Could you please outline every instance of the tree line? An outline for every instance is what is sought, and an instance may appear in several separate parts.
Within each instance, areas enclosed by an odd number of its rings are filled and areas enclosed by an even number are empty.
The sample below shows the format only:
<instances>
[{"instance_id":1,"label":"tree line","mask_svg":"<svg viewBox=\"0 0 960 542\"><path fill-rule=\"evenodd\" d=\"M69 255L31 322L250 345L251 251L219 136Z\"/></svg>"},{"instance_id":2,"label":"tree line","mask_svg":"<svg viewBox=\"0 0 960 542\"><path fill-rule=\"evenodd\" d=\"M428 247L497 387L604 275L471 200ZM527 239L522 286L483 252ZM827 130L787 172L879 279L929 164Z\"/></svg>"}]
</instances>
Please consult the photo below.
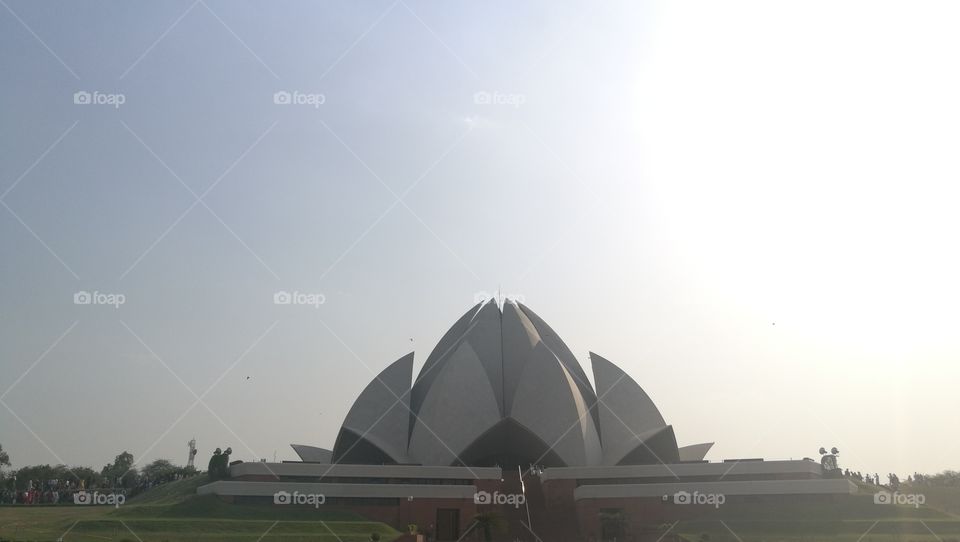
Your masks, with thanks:
<instances>
[{"instance_id":1,"label":"tree line","mask_svg":"<svg viewBox=\"0 0 960 542\"><path fill-rule=\"evenodd\" d=\"M62 488L81 489L108 488L122 490L129 494L138 490L148 489L158 484L194 475L199 471L193 467L178 466L165 459L159 459L137 468L133 455L125 451L116 456L113 461L102 467L99 471L87 466L48 465L48 464L25 466L18 469L7 470L11 465L9 456L0 443L0 489L11 491L22 491L37 486L45 488L55 486Z\"/></svg>"}]
</instances>

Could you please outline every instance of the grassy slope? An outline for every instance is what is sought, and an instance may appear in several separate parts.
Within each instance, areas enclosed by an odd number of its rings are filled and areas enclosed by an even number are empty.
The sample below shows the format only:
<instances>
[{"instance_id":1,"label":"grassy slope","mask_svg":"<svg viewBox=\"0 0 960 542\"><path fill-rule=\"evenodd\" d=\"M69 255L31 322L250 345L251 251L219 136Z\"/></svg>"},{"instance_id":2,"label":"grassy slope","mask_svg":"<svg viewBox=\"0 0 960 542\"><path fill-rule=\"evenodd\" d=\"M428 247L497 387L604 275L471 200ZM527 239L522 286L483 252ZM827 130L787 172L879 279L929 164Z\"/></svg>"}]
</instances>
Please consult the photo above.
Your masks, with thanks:
<instances>
[{"instance_id":1,"label":"grassy slope","mask_svg":"<svg viewBox=\"0 0 960 542\"><path fill-rule=\"evenodd\" d=\"M960 519L960 487L917 487L913 488L906 488L901 491L908 493L919 493L925 496L927 505L959 519Z\"/></svg>"},{"instance_id":2,"label":"grassy slope","mask_svg":"<svg viewBox=\"0 0 960 542\"><path fill-rule=\"evenodd\" d=\"M182 502L195 495L197 488L210 482L206 476L200 475L189 478L161 485L130 499L127 503L129 505L168 505Z\"/></svg>"},{"instance_id":3,"label":"grassy slope","mask_svg":"<svg viewBox=\"0 0 960 542\"><path fill-rule=\"evenodd\" d=\"M124 540L150 542L183 542L192 541L219 542L250 540L293 542L311 540L365 542L371 532L378 532L384 540L390 540L399 534L383 523L367 521L354 514L325 510L308 510L226 504L212 496L196 496L196 488L207 481L200 476L164 485L133 498L121 508L64 506L22 507L0 507L0 540L11 539L16 535L17 540L53 541L64 535L67 542L88 542L110 540Z\"/></svg>"},{"instance_id":4,"label":"grassy slope","mask_svg":"<svg viewBox=\"0 0 960 542\"><path fill-rule=\"evenodd\" d=\"M855 542L960 542L960 519L928 506L919 508L874 504L872 495L860 495L842 504L831 505L810 503L783 507L754 505L749 508L728 506L705 514L696 520L681 521L672 531L691 541L703 540L705 533L710 542L741 542L812 541L829 540Z\"/></svg>"}]
</instances>

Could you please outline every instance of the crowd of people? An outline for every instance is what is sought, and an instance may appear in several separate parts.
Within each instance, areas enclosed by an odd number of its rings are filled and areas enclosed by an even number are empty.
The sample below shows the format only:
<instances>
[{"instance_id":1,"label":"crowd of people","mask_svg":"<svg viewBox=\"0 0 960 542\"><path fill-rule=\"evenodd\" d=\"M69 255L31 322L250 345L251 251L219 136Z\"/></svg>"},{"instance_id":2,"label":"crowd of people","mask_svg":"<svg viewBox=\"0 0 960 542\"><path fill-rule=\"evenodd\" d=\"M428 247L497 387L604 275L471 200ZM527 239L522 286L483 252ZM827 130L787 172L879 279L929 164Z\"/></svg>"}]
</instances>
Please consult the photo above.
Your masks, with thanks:
<instances>
[{"instance_id":1,"label":"crowd of people","mask_svg":"<svg viewBox=\"0 0 960 542\"><path fill-rule=\"evenodd\" d=\"M879 474L875 474L871 476L870 472L865 475L858 471L850 471L849 469L845 469L844 476L848 478L869 484L881 485Z\"/></svg>"},{"instance_id":2,"label":"crowd of people","mask_svg":"<svg viewBox=\"0 0 960 542\"><path fill-rule=\"evenodd\" d=\"M88 486L84 480L62 479L42 480L28 480L24 489L0 488L0 504L19 504L30 505L53 504L74 504L74 494L81 492L98 492L131 497L160 485L185 478L189 475L177 471L156 478L140 477L135 484L130 487L114 487L118 484L104 484Z\"/></svg>"},{"instance_id":3,"label":"crowd of people","mask_svg":"<svg viewBox=\"0 0 960 542\"><path fill-rule=\"evenodd\" d=\"M17 490L3 488L0 492L0 504L25 504L29 505L44 504L64 504L73 503L73 495L79 491L85 491L81 482L70 480L49 480L41 482L30 480L25 489Z\"/></svg>"}]
</instances>

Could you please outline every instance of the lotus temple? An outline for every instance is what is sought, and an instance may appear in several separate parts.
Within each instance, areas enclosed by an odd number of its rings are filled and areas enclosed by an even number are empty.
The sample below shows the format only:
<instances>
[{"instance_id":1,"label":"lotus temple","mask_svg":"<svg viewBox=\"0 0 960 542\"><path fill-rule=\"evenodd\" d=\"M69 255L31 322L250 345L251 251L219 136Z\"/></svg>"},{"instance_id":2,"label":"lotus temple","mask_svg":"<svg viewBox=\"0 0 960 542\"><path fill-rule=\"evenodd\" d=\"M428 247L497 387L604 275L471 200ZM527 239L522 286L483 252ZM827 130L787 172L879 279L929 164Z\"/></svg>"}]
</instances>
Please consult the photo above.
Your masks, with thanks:
<instances>
[{"instance_id":1,"label":"lotus temple","mask_svg":"<svg viewBox=\"0 0 960 542\"><path fill-rule=\"evenodd\" d=\"M814 460L765 460L757 458L706 459L713 442L678 442L676 432L635 379L606 358L590 352L593 383L563 340L542 318L520 302L491 300L475 305L446 331L414 379L412 352L391 363L361 391L342 424L332 448L292 444L301 461L233 463L229 479L213 482L198 489L227 501L277 506L336 507L391 524L404 532L413 524L425 540L456 541L469 534L476 513L497 512L508 526L503 540L575 541L643 539L650 525L707 514L721 506L746 506L766 502L842 499L857 491L851 482L833 476Z\"/></svg>"}]
</instances>

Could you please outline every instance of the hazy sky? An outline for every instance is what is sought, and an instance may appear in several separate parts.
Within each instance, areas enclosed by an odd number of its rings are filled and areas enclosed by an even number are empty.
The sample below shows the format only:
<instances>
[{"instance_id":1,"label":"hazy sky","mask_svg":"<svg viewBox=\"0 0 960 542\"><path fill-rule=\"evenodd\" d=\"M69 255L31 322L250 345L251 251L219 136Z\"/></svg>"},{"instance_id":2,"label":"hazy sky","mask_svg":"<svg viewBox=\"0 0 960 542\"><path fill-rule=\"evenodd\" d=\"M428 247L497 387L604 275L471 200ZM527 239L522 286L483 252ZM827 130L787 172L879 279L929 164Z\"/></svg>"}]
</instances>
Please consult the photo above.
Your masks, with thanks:
<instances>
[{"instance_id":1,"label":"hazy sky","mask_svg":"<svg viewBox=\"0 0 960 542\"><path fill-rule=\"evenodd\" d=\"M260 3L215 0L150 3L0 1L0 441L15 465L61 462L101 467L124 449L145 462L159 457L185 463L188 439L196 436L203 464L214 447L232 446L238 459L294 459L289 442L330 447L349 405L377 371L414 349L418 368L440 336L484 291L517 294L559 332L588 370L590 349L623 366L653 398L683 444L717 441L709 457L813 458L821 445L841 448L841 466L886 474L959 468L960 216L960 71L960 5L954 2L419 2L414 0ZM323 296L320 306L274 304L278 290ZM76 292L101 293L94 301L124 300L123 305L74 304ZM76 91L106 103L74 104ZM304 103L274 103L278 91Z\"/></svg>"}]
</instances>

